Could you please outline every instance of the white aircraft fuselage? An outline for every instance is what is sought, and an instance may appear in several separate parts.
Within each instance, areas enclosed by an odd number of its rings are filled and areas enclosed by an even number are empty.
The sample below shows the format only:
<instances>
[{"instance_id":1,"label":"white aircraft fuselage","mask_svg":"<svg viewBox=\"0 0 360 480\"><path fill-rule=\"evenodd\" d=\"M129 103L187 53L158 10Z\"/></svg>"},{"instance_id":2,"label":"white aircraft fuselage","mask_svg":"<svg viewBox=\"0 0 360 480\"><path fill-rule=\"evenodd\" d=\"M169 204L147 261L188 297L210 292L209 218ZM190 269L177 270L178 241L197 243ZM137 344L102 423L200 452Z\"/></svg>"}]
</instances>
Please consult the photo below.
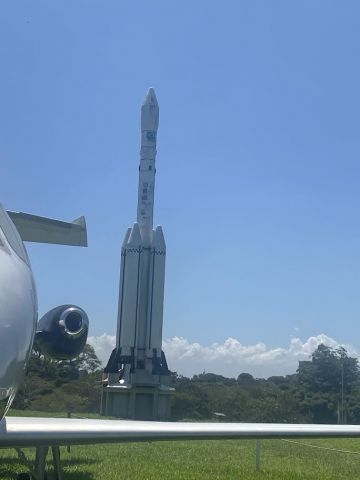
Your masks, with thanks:
<instances>
[{"instance_id":1,"label":"white aircraft fuselage","mask_svg":"<svg viewBox=\"0 0 360 480\"><path fill-rule=\"evenodd\" d=\"M0 419L5 414L11 403L19 386L21 385L32 348L37 322L38 314L36 288L29 260L23 243L15 226L0 204L0 337L1 341L0 356Z\"/></svg>"}]
</instances>

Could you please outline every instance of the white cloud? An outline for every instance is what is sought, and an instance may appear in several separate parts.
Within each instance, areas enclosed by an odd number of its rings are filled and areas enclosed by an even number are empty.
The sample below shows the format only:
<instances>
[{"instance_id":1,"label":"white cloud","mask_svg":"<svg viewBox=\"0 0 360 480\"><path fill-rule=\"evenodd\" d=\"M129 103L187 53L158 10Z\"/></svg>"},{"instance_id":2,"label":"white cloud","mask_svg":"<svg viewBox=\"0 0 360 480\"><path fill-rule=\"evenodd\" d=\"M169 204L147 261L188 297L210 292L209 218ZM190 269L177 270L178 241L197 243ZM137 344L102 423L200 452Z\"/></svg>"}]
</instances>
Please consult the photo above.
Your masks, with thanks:
<instances>
[{"instance_id":1,"label":"white cloud","mask_svg":"<svg viewBox=\"0 0 360 480\"><path fill-rule=\"evenodd\" d=\"M184 375L189 376L205 371L224 375L230 377L235 377L242 372L247 372L257 377L267 377L273 375L282 375L294 373L297 369L299 360L308 360L312 352L322 343L331 347L336 347L340 345L336 340L324 334L319 335L310 337L304 342L299 337L292 338L288 346L284 347L269 348L262 342L251 345L243 345L236 339L230 337L222 343L215 343L205 346L196 342L192 343L182 337L174 337L164 341L163 346L170 369ZM115 336L104 334L97 336L89 337L88 341L95 349L98 356L105 365L115 344ZM358 353L352 346L344 345L350 355L358 357Z\"/></svg>"},{"instance_id":2,"label":"white cloud","mask_svg":"<svg viewBox=\"0 0 360 480\"><path fill-rule=\"evenodd\" d=\"M88 343L93 346L98 357L105 366L109 358L111 353L115 346L115 339L116 339L115 335L109 335L105 333L99 336L92 336L88 337Z\"/></svg>"}]
</instances>

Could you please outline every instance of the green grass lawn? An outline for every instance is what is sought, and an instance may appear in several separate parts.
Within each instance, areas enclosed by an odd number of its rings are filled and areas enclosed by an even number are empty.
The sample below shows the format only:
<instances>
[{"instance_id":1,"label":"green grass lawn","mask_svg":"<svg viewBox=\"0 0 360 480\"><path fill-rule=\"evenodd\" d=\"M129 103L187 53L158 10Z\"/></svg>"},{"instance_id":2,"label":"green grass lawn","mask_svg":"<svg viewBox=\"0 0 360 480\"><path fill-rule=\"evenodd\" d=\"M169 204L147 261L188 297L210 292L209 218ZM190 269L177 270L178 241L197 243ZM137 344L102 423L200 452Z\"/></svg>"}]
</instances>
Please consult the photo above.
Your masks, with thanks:
<instances>
[{"instance_id":1,"label":"green grass lawn","mask_svg":"<svg viewBox=\"0 0 360 480\"><path fill-rule=\"evenodd\" d=\"M142 479L207 479L211 480L220 479L313 479L322 480L335 479L339 480L360 479L360 443L360 439L335 439L327 440L314 439L310 440L299 440L303 445L294 444L278 440L261 440L261 472L255 472L255 457L256 441L248 440L154 442L94 445L90 446L72 446L69 454L65 447L61 449L64 472L64 480L83 480ZM16 473L25 472L26 468L20 465L15 450L2 449L0 453L0 480L16 479ZM359 454L351 454L306 447L305 444L351 451ZM30 458L34 457L34 449L25 449L26 455Z\"/></svg>"}]
</instances>

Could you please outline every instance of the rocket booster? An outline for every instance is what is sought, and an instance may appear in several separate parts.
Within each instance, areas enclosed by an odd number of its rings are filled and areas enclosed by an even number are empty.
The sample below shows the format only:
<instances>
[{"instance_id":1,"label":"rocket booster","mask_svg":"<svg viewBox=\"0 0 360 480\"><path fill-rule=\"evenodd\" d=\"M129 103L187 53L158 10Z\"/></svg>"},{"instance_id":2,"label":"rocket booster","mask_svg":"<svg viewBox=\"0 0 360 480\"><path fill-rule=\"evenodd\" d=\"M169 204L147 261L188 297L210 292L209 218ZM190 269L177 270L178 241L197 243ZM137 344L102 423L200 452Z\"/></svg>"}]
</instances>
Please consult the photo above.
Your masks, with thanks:
<instances>
[{"instance_id":1,"label":"rocket booster","mask_svg":"<svg viewBox=\"0 0 360 480\"><path fill-rule=\"evenodd\" d=\"M117 357L122 369L127 372L144 376L164 375L168 374L166 362L162 349L163 304L164 296L165 264L166 246L162 230L160 226L153 230L153 213L154 205L156 141L159 118L159 108L154 90L150 88L141 109L141 141L138 194L137 221L126 233L122 247L119 296L117 336Z\"/></svg>"}]
</instances>

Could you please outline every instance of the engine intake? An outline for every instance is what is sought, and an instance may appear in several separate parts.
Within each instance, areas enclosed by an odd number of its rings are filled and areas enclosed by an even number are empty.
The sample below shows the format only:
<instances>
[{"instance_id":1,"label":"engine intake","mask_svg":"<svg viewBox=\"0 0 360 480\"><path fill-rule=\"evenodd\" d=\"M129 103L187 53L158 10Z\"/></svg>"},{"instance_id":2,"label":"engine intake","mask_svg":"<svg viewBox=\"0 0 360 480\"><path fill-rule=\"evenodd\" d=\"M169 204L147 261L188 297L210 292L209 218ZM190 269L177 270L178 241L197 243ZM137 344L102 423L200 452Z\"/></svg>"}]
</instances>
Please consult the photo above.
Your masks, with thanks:
<instances>
[{"instance_id":1,"label":"engine intake","mask_svg":"<svg viewBox=\"0 0 360 480\"><path fill-rule=\"evenodd\" d=\"M83 349L86 343L89 325L89 321L86 312L79 307L74 305L63 305L55 308L46 313L38 322L38 329L36 333L36 339L41 349L53 357L59 359L71 359L78 355Z\"/></svg>"}]
</instances>

